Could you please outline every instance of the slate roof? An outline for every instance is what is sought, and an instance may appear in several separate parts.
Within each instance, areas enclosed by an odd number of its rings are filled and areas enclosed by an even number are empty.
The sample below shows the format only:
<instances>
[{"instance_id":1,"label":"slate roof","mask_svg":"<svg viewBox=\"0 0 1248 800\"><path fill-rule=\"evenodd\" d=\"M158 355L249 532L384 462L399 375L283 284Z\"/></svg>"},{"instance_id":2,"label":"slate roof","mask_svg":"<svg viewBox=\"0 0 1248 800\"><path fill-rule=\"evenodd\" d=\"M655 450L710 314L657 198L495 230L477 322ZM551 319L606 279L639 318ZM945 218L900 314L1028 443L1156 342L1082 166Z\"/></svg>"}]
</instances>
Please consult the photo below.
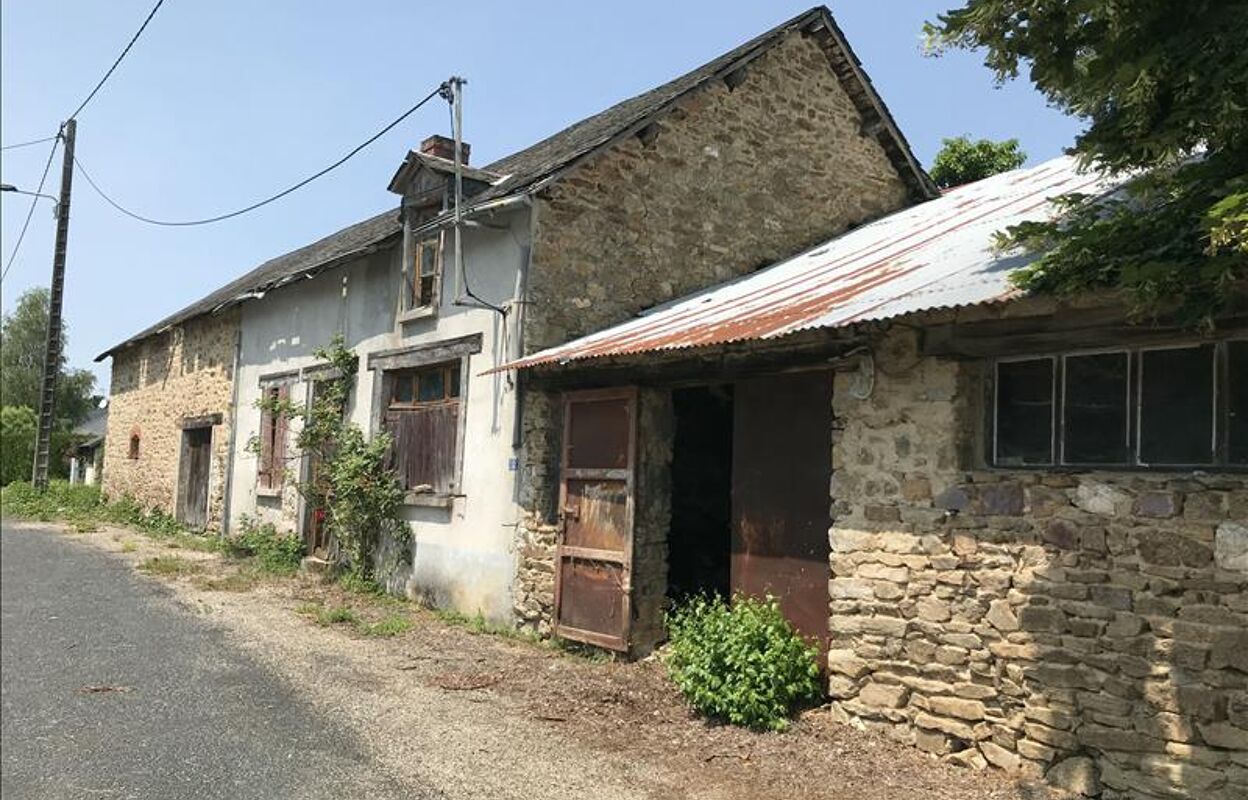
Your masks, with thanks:
<instances>
[{"instance_id":1,"label":"slate roof","mask_svg":"<svg viewBox=\"0 0 1248 800\"><path fill-rule=\"evenodd\" d=\"M359 223L352 225L307 246L272 259L188 306L150 326L129 339L114 346L98 355L94 361L101 361L116 351L196 317L214 312L257 293L268 291L289 282L311 276L351 258L374 250L391 238L397 238L401 231L397 209L392 209Z\"/></svg>"},{"instance_id":2,"label":"slate roof","mask_svg":"<svg viewBox=\"0 0 1248 800\"><path fill-rule=\"evenodd\" d=\"M88 445L102 441L105 435L108 413L108 408L104 407L91 409L84 420L73 429L73 433L87 438L81 444Z\"/></svg>"},{"instance_id":3,"label":"slate roof","mask_svg":"<svg viewBox=\"0 0 1248 800\"><path fill-rule=\"evenodd\" d=\"M917 196L923 198L936 197L939 192L911 154L909 147L826 6L816 6L690 72L654 89L622 102L575 124L533 145L485 166L487 172L505 176L490 188L472 198L472 205L535 189L584 156L624 134L637 129L680 97L715 79L721 78L762 53L796 30L826 29L830 35L829 52L834 68L864 119L864 128L875 132L895 166Z\"/></svg>"},{"instance_id":4,"label":"slate roof","mask_svg":"<svg viewBox=\"0 0 1248 800\"><path fill-rule=\"evenodd\" d=\"M502 177L470 198L466 211L484 203L540 189L585 156L644 125L684 95L741 67L797 30L819 34L832 67L863 118L863 131L875 136L917 199L936 197L939 193L919 164L826 6L816 6L692 71L654 89L617 104L480 170L485 175ZM317 242L271 260L198 301L160 321L95 357L99 362L116 351L173 326L297 279L308 277L376 247L402 231L396 209L348 227ZM422 227L434 227L447 222L449 211Z\"/></svg>"}]
</instances>

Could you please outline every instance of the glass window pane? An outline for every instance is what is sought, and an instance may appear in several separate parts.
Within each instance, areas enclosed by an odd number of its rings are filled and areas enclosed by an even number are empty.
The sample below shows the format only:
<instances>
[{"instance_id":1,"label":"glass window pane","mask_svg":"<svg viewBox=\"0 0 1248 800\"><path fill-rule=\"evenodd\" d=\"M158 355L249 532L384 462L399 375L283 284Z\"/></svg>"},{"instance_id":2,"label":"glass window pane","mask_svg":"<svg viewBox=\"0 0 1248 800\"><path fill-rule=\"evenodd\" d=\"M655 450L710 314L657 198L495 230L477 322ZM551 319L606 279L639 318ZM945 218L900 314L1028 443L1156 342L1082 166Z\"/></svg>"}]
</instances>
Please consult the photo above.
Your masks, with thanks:
<instances>
[{"instance_id":1,"label":"glass window pane","mask_svg":"<svg viewBox=\"0 0 1248 800\"><path fill-rule=\"evenodd\" d=\"M1248 340L1228 342L1228 375L1229 379L1228 416L1228 458L1231 464L1248 465Z\"/></svg>"},{"instance_id":2,"label":"glass window pane","mask_svg":"<svg viewBox=\"0 0 1248 800\"><path fill-rule=\"evenodd\" d=\"M999 464L1008 465L1053 463L1053 383L1054 359L1045 358L1025 361L1001 362L997 365L996 417L996 459Z\"/></svg>"},{"instance_id":3,"label":"glass window pane","mask_svg":"<svg viewBox=\"0 0 1248 800\"><path fill-rule=\"evenodd\" d=\"M436 239L423 241L420 246L420 262L421 274L426 276L435 274L437 265L437 259L438 243Z\"/></svg>"},{"instance_id":4,"label":"glass window pane","mask_svg":"<svg viewBox=\"0 0 1248 800\"><path fill-rule=\"evenodd\" d=\"M456 398L460 396L460 369L458 364L449 367L450 381L450 386L449 397Z\"/></svg>"},{"instance_id":5,"label":"glass window pane","mask_svg":"<svg viewBox=\"0 0 1248 800\"><path fill-rule=\"evenodd\" d=\"M1213 458L1213 346L1145 351L1141 353L1140 414L1140 446L1139 459L1142 464L1167 465L1208 464Z\"/></svg>"},{"instance_id":6,"label":"glass window pane","mask_svg":"<svg viewBox=\"0 0 1248 800\"><path fill-rule=\"evenodd\" d=\"M413 393L413 376L410 374L399 374L394 377L393 402L398 403L410 403L414 400Z\"/></svg>"},{"instance_id":7,"label":"glass window pane","mask_svg":"<svg viewBox=\"0 0 1248 800\"><path fill-rule=\"evenodd\" d=\"M433 370L421 371L419 378L419 400L425 402L441 400L445 397L445 390L444 371L441 367Z\"/></svg>"},{"instance_id":8,"label":"glass window pane","mask_svg":"<svg viewBox=\"0 0 1248 800\"><path fill-rule=\"evenodd\" d=\"M420 279L419 295L418 306L427 306L433 304L433 299L435 283L435 276L425 276Z\"/></svg>"},{"instance_id":9,"label":"glass window pane","mask_svg":"<svg viewBox=\"0 0 1248 800\"><path fill-rule=\"evenodd\" d=\"M1119 464L1128 461L1127 431L1128 409L1128 357L1126 353L1108 353L1067 357L1064 361L1065 375L1063 446L1063 461L1072 464Z\"/></svg>"}]
</instances>

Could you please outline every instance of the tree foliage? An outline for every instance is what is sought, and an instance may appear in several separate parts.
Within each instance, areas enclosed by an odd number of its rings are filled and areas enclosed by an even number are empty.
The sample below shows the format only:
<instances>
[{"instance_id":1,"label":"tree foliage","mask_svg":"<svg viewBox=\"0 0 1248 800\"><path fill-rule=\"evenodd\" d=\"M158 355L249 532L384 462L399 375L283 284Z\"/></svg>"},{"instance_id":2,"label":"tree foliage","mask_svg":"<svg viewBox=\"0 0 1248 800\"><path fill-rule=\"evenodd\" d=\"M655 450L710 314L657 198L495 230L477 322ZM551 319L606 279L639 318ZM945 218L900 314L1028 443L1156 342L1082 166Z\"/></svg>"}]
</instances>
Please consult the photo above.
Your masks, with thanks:
<instances>
[{"instance_id":1,"label":"tree foliage","mask_svg":"<svg viewBox=\"0 0 1248 800\"><path fill-rule=\"evenodd\" d=\"M1073 149L1087 163L1113 172L1142 175L1114 198L1071 197L1065 202L1066 214L1052 224L1029 224L1011 232L1010 241L1041 250L1038 260L1015 278L1023 287L1066 294L1103 286L1128 288L1143 309L1156 310L1162 297L1195 318L1209 320L1225 304L1248 271L1248 36L1248 3L1243 0L1134 0L1130 2L1092 2L1088 0L969 0L926 26L930 44L937 50L952 47L981 50L999 82L1025 75L1052 105L1087 122Z\"/></svg>"},{"instance_id":2,"label":"tree foliage","mask_svg":"<svg viewBox=\"0 0 1248 800\"><path fill-rule=\"evenodd\" d=\"M12 312L4 315L0 327L0 397L5 406L23 406L38 410L49 312L50 296L48 288L37 287L22 294ZM100 398L92 394L95 383L94 375L88 370L77 369L67 370L64 352L68 340L64 328L62 334L62 352L55 404L57 420L70 427L81 422L93 408L98 406Z\"/></svg>"},{"instance_id":3,"label":"tree foliage","mask_svg":"<svg viewBox=\"0 0 1248 800\"><path fill-rule=\"evenodd\" d=\"M389 463L391 436L382 430L370 440L358 426L348 420L345 413L356 374L357 357L344 346L341 336L336 336L328 347L315 350L315 355L325 363L327 378L319 383L311 404L302 407L290 401L271 398L258 401L259 408L301 422L296 444L300 454L314 455L320 462L317 479L294 484L310 506L326 510L325 524L339 551L339 556L351 577L364 581L373 581L377 556L390 543L402 558L410 552L410 528L400 516L404 494ZM258 441L249 443L253 452L258 452Z\"/></svg>"},{"instance_id":4,"label":"tree foliage","mask_svg":"<svg viewBox=\"0 0 1248 800\"><path fill-rule=\"evenodd\" d=\"M972 141L968 135L943 139L941 149L935 157L929 173L934 182L941 188L948 188L972 182L1022 166L1028 156L1021 150L1017 139L1010 139L998 142L986 139Z\"/></svg>"}]
</instances>

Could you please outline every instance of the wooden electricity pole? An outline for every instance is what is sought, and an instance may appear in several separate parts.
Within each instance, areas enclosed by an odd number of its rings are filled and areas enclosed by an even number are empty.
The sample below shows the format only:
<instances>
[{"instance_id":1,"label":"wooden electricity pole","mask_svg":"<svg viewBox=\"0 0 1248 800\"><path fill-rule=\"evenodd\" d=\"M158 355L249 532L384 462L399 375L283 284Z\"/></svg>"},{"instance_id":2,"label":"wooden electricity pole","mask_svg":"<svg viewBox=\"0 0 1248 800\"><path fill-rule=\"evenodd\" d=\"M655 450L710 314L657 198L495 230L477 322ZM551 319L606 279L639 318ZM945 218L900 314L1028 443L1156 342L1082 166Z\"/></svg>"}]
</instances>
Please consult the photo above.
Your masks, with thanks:
<instances>
[{"instance_id":1,"label":"wooden electricity pole","mask_svg":"<svg viewBox=\"0 0 1248 800\"><path fill-rule=\"evenodd\" d=\"M66 254L74 160L76 120L71 117L63 127L64 146L61 184L57 214L57 223L44 365L41 388L39 420L34 459L32 482L37 491L47 491L50 454L50 439L54 420L56 387L61 364L62 346L62 311Z\"/></svg>"}]
</instances>

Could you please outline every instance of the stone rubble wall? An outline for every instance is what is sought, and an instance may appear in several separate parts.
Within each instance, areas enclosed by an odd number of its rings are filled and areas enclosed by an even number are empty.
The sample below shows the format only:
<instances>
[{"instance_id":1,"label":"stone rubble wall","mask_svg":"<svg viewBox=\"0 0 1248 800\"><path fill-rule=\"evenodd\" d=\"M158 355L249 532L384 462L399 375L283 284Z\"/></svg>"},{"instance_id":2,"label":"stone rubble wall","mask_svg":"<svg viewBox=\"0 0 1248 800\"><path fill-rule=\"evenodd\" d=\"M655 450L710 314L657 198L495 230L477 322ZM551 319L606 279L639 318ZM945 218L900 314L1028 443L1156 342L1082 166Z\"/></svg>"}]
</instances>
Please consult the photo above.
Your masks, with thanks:
<instances>
[{"instance_id":1,"label":"stone rubble wall","mask_svg":"<svg viewBox=\"0 0 1248 800\"><path fill-rule=\"evenodd\" d=\"M896 331L876 344L876 385L866 401L850 395L851 374L838 375L835 394L834 507L831 547L829 684L835 706L845 718L958 763L1046 774L1051 781L1091 796L1218 799L1248 796L1248 477L1228 474L967 469L976 462L966 446L983 426L983 364L919 357L913 334Z\"/></svg>"},{"instance_id":2,"label":"stone rubble wall","mask_svg":"<svg viewBox=\"0 0 1248 800\"><path fill-rule=\"evenodd\" d=\"M535 199L536 226L524 314L524 350L528 353L631 318L642 309L755 270L910 203L907 188L875 138L862 132L860 114L832 71L826 54L814 39L795 33L747 66L744 81L733 89L716 80L686 97L655 122L657 132L650 145L630 136L575 168ZM553 531L561 418L558 393L525 387L521 423L523 433L521 505L531 513L517 533L518 575L513 591L516 612L522 624L545 630L553 602ZM656 580L666 578L666 555L640 549L635 578L654 561Z\"/></svg>"},{"instance_id":3,"label":"stone rubble wall","mask_svg":"<svg viewBox=\"0 0 1248 800\"><path fill-rule=\"evenodd\" d=\"M212 427L212 461L209 481L208 528L221 525L230 431L234 351L240 322L236 309L196 319L113 354L107 429L104 449L103 492L114 500L128 494L143 506L174 515L177 501L178 473L182 442L182 423L184 419L220 414L223 422ZM129 459L131 434L137 432L140 438L139 459Z\"/></svg>"},{"instance_id":4,"label":"stone rubble wall","mask_svg":"<svg viewBox=\"0 0 1248 800\"><path fill-rule=\"evenodd\" d=\"M557 344L631 318L642 309L750 272L909 203L907 189L876 138L863 133L861 115L833 72L828 57L815 39L795 32L747 65L743 81L734 90L718 79L687 95L653 123L658 133L649 145L633 135L594 155L539 194L524 326L525 352Z\"/></svg>"}]
</instances>

